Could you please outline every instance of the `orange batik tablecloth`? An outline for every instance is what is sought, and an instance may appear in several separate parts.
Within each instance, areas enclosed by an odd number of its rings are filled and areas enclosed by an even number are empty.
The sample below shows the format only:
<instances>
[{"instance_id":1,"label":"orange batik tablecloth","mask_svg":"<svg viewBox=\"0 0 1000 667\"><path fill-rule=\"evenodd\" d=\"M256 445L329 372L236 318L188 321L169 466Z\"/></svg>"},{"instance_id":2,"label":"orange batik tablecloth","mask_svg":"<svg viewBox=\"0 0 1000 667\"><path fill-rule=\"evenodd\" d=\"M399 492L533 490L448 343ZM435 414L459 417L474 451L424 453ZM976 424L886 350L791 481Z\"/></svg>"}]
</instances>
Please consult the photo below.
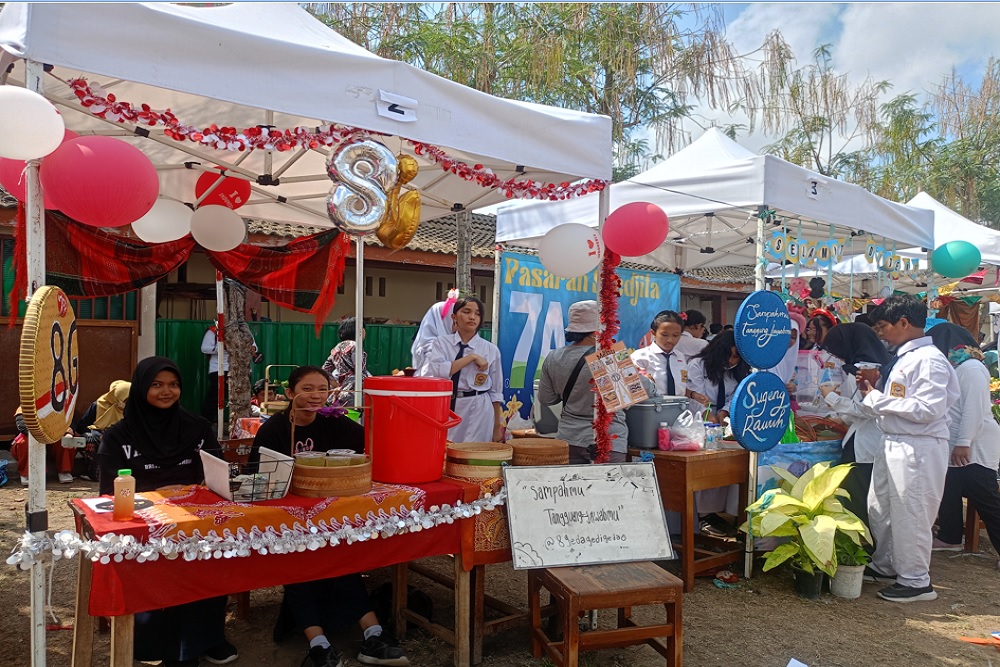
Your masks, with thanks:
<instances>
[{"instance_id":1,"label":"orange batik tablecloth","mask_svg":"<svg viewBox=\"0 0 1000 667\"><path fill-rule=\"evenodd\" d=\"M226 501L203 486L184 486L175 490L141 493L153 506L137 511L134 521L114 522L110 513L96 508L108 498L72 500L78 519L78 531L107 545L108 553L94 562L89 611L94 616L118 616L241 591L343 575L436 555L462 553L463 547L461 524L470 522L459 519L437 525L429 517L442 506L473 502L481 495L478 485L447 479L437 482L407 486L375 483L371 492L361 496L315 499L293 496L251 504ZM394 530L423 517L425 524L394 535ZM375 520L382 526L381 534L369 528ZM127 549L132 559L113 552Z\"/></svg>"}]
</instances>

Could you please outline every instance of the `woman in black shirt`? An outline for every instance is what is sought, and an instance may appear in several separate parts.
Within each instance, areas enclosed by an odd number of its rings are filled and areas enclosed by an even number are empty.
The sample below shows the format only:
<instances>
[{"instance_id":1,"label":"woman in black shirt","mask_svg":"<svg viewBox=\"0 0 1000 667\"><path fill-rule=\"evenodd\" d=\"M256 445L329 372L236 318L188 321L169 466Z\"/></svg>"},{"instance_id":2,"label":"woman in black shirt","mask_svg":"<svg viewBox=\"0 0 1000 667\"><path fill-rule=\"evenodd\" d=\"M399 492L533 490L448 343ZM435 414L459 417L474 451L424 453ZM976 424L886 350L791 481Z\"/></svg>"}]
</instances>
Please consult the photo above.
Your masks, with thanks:
<instances>
[{"instance_id":1,"label":"woman in black shirt","mask_svg":"<svg viewBox=\"0 0 1000 667\"><path fill-rule=\"evenodd\" d=\"M199 451L204 449L221 457L221 450L208 421L185 410L179 403L181 388L180 371L171 359L152 356L137 363L121 420L107 429L103 436L98 452L101 494L112 494L118 469L129 468L136 481L136 492L152 491L165 486L202 483L204 476ZM215 664L225 664L238 658L237 650L224 637L226 595L157 610L135 614L134 658L141 661L161 660L168 667L196 667L202 657Z\"/></svg>"}]
</instances>

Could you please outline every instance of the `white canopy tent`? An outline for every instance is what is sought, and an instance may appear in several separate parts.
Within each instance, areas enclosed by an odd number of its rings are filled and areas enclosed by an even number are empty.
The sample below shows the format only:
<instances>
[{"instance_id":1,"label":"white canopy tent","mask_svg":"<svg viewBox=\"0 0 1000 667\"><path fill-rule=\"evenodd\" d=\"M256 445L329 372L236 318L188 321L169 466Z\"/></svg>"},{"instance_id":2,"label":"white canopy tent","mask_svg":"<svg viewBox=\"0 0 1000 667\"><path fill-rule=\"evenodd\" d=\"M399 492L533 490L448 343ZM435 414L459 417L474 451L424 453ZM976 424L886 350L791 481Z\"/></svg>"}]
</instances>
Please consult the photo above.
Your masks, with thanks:
<instances>
[{"instance_id":1,"label":"white canopy tent","mask_svg":"<svg viewBox=\"0 0 1000 667\"><path fill-rule=\"evenodd\" d=\"M944 205L925 192L920 192L907 202L908 206L929 210L934 212L933 243L926 247L931 250L951 241L962 240L970 242L980 250L983 264L1000 267L1000 232L968 219ZM803 268L798 271L798 277L831 276L834 280L834 288L846 293L859 286L862 279L880 278L876 264L868 262L864 253L846 256L833 265L831 270L812 268ZM932 278L928 260L930 253L922 247L909 247L895 250L894 254L907 258L920 260L922 269L917 274L922 278ZM910 277L905 275L894 284L897 289L912 291L920 289ZM777 279L782 277L782 267L777 263L768 264L766 276ZM794 271L786 266L783 273L786 279L794 275ZM855 245L855 251L864 249Z\"/></svg>"},{"instance_id":2,"label":"white canopy tent","mask_svg":"<svg viewBox=\"0 0 1000 667\"><path fill-rule=\"evenodd\" d=\"M755 155L713 127L700 138L650 170L610 187L610 210L631 202L644 201L659 205L669 216L671 229L666 242L651 255L637 260L648 265L686 269L757 264L758 215L762 209L774 211L774 220L784 220L790 231L798 233L801 221L801 237L820 242L831 238L830 224L840 229L860 230L894 240L904 246L932 244L933 212L888 201L854 185L825 177L770 155ZM567 201L518 203L500 207L497 212L497 242L536 247L539 240L551 227L571 221L597 227L598 198L589 196Z\"/></svg>"},{"instance_id":3,"label":"white canopy tent","mask_svg":"<svg viewBox=\"0 0 1000 667\"><path fill-rule=\"evenodd\" d=\"M293 3L236 3L223 6L183 6L155 3L7 3L0 12L0 84L25 86L44 95L60 109L68 128L80 134L114 135L144 150L160 173L160 196L194 204L194 184L201 172L219 166L253 184L251 200L238 210L242 216L330 228L325 201L332 184L326 171L327 148L298 146L284 152L262 149L238 151L236 140L222 147L167 137L162 126L142 127L98 118L82 105L67 82L81 78L96 92L112 93L119 103L171 111L181 124L197 128L220 127L318 130L363 128L394 152L415 156L420 174L405 188L420 190L424 220L505 200L503 188L483 187L476 180L492 172L499 180L555 184L582 179L610 180L612 147L610 118L493 97L399 62L383 59L349 42ZM45 264L43 211L37 161L27 167L27 261L29 293L44 282ZM44 578L41 563L32 566L32 665L45 665ZM45 510L44 450L31 438L29 508L32 513ZM358 320L362 320L363 279L356 294ZM363 243L357 243L357 272L363 274ZM454 170L442 168L441 159L460 166Z\"/></svg>"}]
</instances>

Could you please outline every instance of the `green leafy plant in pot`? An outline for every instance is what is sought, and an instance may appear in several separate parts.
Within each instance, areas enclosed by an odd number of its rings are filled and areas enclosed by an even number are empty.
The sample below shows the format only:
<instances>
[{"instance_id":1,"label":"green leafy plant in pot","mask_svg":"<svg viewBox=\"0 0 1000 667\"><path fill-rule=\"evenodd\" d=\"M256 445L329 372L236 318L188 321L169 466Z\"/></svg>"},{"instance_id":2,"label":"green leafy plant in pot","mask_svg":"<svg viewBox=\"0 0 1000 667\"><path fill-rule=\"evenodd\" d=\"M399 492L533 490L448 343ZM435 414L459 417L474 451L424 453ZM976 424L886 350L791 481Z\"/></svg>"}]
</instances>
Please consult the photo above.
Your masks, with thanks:
<instances>
[{"instance_id":1,"label":"green leafy plant in pot","mask_svg":"<svg viewBox=\"0 0 1000 667\"><path fill-rule=\"evenodd\" d=\"M838 568L838 556L835 544L838 533L861 549L863 541L870 541L868 530L863 521L844 507L839 498L850 497L848 492L840 487L851 468L851 463L831 467L829 463L820 462L798 477L779 467L770 466L780 479L779 488L767 491L747 509L749 519L740 528L755 538L771 537L788 538L785 542L765 554L764 572L789 561L796 578L796 589L802 597L817 599L820 594L824 573L832 577Z\"/></svg>"}]
</instances>

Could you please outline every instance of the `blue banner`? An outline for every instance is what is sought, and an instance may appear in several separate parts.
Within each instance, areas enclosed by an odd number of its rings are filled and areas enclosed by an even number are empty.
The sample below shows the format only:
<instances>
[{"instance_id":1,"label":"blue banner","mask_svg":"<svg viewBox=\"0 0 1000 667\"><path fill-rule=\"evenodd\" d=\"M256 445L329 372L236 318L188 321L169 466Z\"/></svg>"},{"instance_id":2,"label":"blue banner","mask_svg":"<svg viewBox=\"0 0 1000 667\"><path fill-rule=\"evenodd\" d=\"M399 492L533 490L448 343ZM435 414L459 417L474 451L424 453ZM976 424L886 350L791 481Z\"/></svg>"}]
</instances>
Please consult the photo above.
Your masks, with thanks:
<instances>
[{"instance_id":1,"label":"blue banner","mask_svg":"<svg viewBox=\"0 0 1000 667\"><path fill-rule=\"evenodd\" d=\"M530 417L533 398L533 381L539 377L542 363L549 352L564 345L569 306L582 300L598 300L599 269L575 279L561 278L547 271L537 256L514 253L502 253L500 279L499 331L497 344L501 353L505 383L505 403L517 398L520 417ZM676 274L636 271L620 268L616 271L622 282L619 304L620 331L617 340L634 349L649 330L649 324L658 312L666 309L678 310L680 301L680 278Z\"/></svg>"}]
</instances>

